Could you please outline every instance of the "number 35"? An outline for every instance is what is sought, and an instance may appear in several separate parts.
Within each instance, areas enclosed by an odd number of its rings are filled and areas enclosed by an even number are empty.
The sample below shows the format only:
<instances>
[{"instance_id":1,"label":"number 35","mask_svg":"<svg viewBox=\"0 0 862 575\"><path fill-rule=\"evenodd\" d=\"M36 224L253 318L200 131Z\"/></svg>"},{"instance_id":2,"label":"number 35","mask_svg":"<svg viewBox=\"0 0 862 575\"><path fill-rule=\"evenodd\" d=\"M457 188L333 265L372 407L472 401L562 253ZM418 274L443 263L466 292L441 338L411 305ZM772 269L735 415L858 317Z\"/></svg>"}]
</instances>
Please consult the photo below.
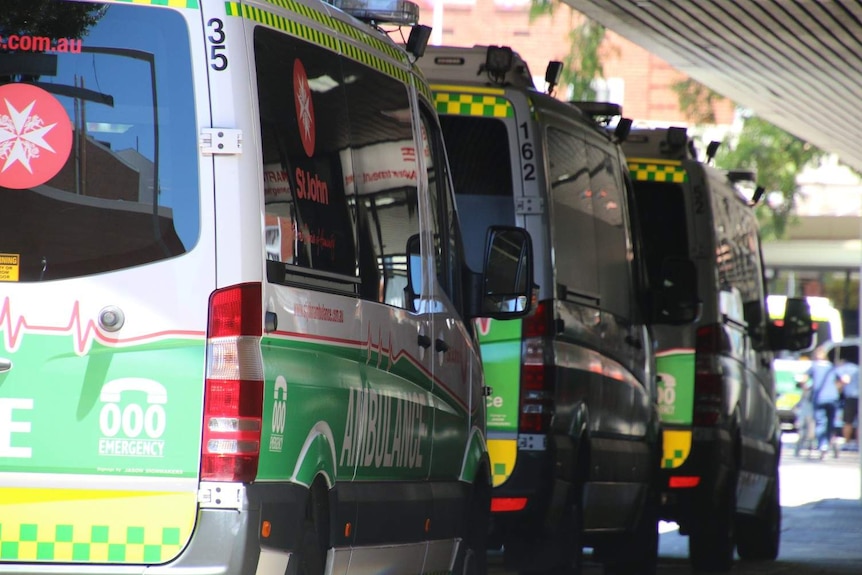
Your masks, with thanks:
<instances>
[{"instance_id":1,"label":"number 35","mask_svg":"<svg viewBox=\"0 0 862 575\"><path fill-rule=\"evenodd\" d=\"M209 55L211 62L210 67L217 71L222 71L227 69L228 65L228 60L226 55L219 52L226 50L225 42L226 38L223 21L217 18L212 18L206 23L212 32L207 37L210 44Z\"/></svg>"}]
</instances>

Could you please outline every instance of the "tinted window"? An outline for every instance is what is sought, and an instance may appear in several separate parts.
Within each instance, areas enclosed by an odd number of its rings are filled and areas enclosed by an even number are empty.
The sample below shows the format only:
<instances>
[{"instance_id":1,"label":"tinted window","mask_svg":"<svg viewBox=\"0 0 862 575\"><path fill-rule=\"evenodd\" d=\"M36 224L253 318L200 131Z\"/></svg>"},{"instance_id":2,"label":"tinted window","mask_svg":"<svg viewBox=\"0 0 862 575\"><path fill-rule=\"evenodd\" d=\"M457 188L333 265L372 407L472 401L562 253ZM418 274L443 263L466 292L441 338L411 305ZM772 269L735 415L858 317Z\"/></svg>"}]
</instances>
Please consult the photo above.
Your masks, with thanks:
<instances>
[{"instance_id":1,"label":"tinted window","mask_svg":"<svg viewBox=\"0 0 862 575\"><path fill-rule=\"evenodd\" d=\"M598 294L596 243L596 236L594 220L594 205L586 143L578 137L554 128L549 128L547 133L551 188L554 265L558 283L565 285L568 290L583 295L594 297Z\"/></svg>"},{"instance_id":2,"label":"tinted window","mask_svg":"<svg viewBox=\"0 0 862 575\"><path fill-rule=\"evenodd\" d=\"M508 135L506 125L499 119L456 116L440 116L440 122L449 159L458 210L469 224L462 228L468 264L474 269L482 269L484 253L485 235L488 226L495 224L513 225L515 220L513 197L513 179Z\"/></svg>"},{"instance_id":3,"label":"tinted window","mask_svg":"<svg viewBox=\"0 0 862 575\"><path fill-rule=\"evenodd\" d=\"M590 162L590 181L593 198L593 211L595 222L598 273L603 307L616 314L627 316L629 311L631 278L630 271L631 249L627 230L621 167L619 161L607 151L597 147L588 146L588 155Z\"/></svg>"},{"instance_id":4,"label":"tinted window","mask_svg":"<svg viewBox=\"0 0 862 575\"><path fill-rule=\"evenodd\" d=\"M459 220L455 208L446 167L445 154L440 133L430 116L423 113L422 122L422 141L429 186L431 211L434 224L435 254L438 282L453 303L460 308L461 304L461 267L462 255ZM483 237L476 251L481 252L485 242ZM470 227L478 227L484 232L479 223Z\"/></svg>"},{"instance_id":5,"label":"tinted window","mask_svg":"<svg viewBox=\"0 0 862 575\"><path fill-rule=\"evenodd\" d=\"M359 216L363 297L414 311L418 293L421 289L421 277L415 284L414 292L409 291L407 280L408 241L420 232L416 164L416 153L410 104L406 87L398 81L377 71L350 60L343 60L344 81L353 169L350 187L360 205ZM374 290L368 290L369 281L373 283Z\"/></svg>"},{"instance_id":6,"label":"tinted window","mask_svg":"<svg viewBox=\"0 0 862 575\"><path fill-rule=\"evenodd\" d=\"M267 230L267 257L280 267L269 266L269 281L308 283L338 291L351 292L369 300L414 310L416 295L408 290L407 272L408 242L420 232L414 133L407 89L402 83L378 71L312 44L260 27L255 31L255 56L257 65L264 163Z\"/></svg>"},{"instance_id":7,"label":"tinted window","mask_svg":"<svg viewBox=\"0 0 862 575\"><path fill-rule=\"evenodd\" d=\"M199 186L197 170L198 148L188 33L184 19L172 10L124 5L83 4L54 2L48 15L36 3L31 14L26 7L5 17L0 27L0 205L4 214L15 214L0 225L0 252L17 257L15 272L19 281L37 281L81 276L135 266L182 254L194 247L199 235Z\"/></svg>"},{"instance_id":8,"label":"tinted window","mask_svg":"<svg viewBox=\"0 0 862 575\"><path fill-rule=\"evenodd\" d=\"M687 223L683 188L678 184L637 180L634 184L636 209L643 236L642 247L651 286L661 286L660 280L662 261L667 257L689 257Z\"/></svg>"},{"instance_id":9,"label":"tinted window","mask_svg":"<svg viewBox=\"0 0 862 575\"><path fill-rule=\"evenodd\" d=\"M351 203L347 196L352 192L349 126L340 63L335 54L259 26L255 33L255 46L265 189L267 258L285 264L288 276L299 268L340 276L345 282L345 289L354 289L357 267Z\"/></svg>"}]
</instances>

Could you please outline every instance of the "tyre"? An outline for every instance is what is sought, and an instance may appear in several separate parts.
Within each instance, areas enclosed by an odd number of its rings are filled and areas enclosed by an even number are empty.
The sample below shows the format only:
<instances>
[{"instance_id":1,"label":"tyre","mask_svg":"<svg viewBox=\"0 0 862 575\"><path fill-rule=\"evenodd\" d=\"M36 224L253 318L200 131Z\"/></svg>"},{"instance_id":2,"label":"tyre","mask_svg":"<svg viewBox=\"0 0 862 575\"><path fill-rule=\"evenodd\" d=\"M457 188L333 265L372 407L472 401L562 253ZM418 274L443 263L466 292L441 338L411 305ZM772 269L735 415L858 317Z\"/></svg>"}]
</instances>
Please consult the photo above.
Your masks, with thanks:
<instances>
[{"instance_id":1,"label":"tyre","mask_svg":"<svg viewBox=\"0 0 862 575\"><path fill-rule=\"evenodd\" d=\"M453 571L455 575L486 575L488 570L487 559L488 536L490 516L490 487L486 481L480 480L473 488L471 499L465 519L465 528L459 556L459 562Z\"/></svg>"},{"instance_id":2,"label":"tyre","mask_svg":"<svg viewBox=\"0 0 862 575\"><path fill-rule=\"evenodd\" d=\"M734 557L735 541L736 481L736 471L732 470L722 488L717 501L703 514L701 523L692 527L689 537L689 547L690 563L695 570L709 572L725 572L731 569Z\"/></svg>"},{"instance_id":3,"label":"tyre","mask_svg":"<svg viewBox=\"0 0 862 575\"><path fill-rule=\"evenodd\" d=\"M583 552L582 515L581 499L582 487L574 487L575 495L565 509L554 533L545 537L533 538L526 542L515 543L514 554L517 558L517 570L520 575L578 575L582 572Z\"/></svg>"},{"instance_id":4,"label":"tyre","mask_svg":"<svg viewBox=\"0 0 862 575\"><path fill-rule=\"evenodd\" d=\"M756 516L742 516L738 519L737 532L737 551L741 559L752 561L769 561L774 560L779 556L781 524L782 517L781 512L779 482L777 474L773 485L767 495L762 515Z\"/></svg>"},{"instance_id":5,"label":"tyre","mask_svg":"<svg viewBox=\"0 0 862 575\"><path fill-rule=\"evenodd\" d=\"M326 511L324 500L312 487L306 503L304 517L297 551L298 561L296 575L323 575L326 564L326 554L328 546L326 535L328 533Z\"/></svg>"},{"instance_id":6,"label":"tyre","mask_svg":"<svg viewBox=\"0 0 862 575\"><path fill-rule=\"evenodd\" d=\"M651 487L647 495L638 525L635 530L619 539L615 540L615 544L603 561L603 575L655 575L657 571L659 543L658 525L659 521L659 499L657 487Z\"/></svg>"}]
</instances>

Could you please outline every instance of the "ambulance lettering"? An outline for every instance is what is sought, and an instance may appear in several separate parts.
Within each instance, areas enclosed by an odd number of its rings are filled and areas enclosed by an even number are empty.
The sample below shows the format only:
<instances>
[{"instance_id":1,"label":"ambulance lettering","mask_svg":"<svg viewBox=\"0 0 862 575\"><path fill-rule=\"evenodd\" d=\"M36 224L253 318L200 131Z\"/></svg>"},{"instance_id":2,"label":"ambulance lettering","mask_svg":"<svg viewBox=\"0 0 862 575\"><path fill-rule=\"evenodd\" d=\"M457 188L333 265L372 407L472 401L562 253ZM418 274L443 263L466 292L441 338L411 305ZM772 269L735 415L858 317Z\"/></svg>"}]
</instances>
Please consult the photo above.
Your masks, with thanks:
<instances>
[{"instance_id":1,"label":"ambulance lettering","mask_svg":"<svg viewBox=\"0 0 862 575\"><path fill-rule=\"evenodd\" d=\"M296 168L297 197L324 205L329 205L329 193L327 183L316 175L306 171L301 168Z\"/></svg>"},{"instance_id":2,"label":"ambulance lettering","mask_svg":"<svg viewBox=\"0 0 862 575\"><path fill-rule=\"evenodd\" d=\"M111 456L164 457L164 441L160 439L164 433L166 425L166 416L164 406L167 402L167 392L163 385L153 380L142 378L122 378L105 383L101 390L100 399L103 403L99 418L100 429L102 436L99 440L98 450L100 455Z\"/></svg>"},{"instance_id":3,"label":"ambulance lettering","mask_svg":"<svg viewBox=\"0 0 862 575\"><path fill-rule=\"evenodd\" d=\"M13 412L33 409L33 399L23 398L0 398L0 458L32 458L32 451L30 447L15 445L20 443L14 436L19 436L31 433L31 422L21 419L22 414Z\"/></svg>"},{"instance_id":4,"label":"ambulance lettering","mask_svg":"<svg viewBox=\"0 0 862 575\"><path fill-rule=\"evenodd\" d=\"M382 395L374 390L363 390L352 388L350 394L339 465L381 468L421 468L423 463L423 447L428 439L427 416L427 402L424 395L417 393Z\"/></svg>"},{"instance_id":5,"label":"ambulance lettering","mask_svg":"<svg viewBox=\"0 0 862 575\"><path fill-rule=\"evenodd\" d=\"M274 399L272 413L272 425L271 429L272 433L270 437L269 450L272 452L281 452L283 445L283 433L285 424L286 412L287 386L286 380L282 375L276 378L274 389Z\"/></svg>"}]
</instances>

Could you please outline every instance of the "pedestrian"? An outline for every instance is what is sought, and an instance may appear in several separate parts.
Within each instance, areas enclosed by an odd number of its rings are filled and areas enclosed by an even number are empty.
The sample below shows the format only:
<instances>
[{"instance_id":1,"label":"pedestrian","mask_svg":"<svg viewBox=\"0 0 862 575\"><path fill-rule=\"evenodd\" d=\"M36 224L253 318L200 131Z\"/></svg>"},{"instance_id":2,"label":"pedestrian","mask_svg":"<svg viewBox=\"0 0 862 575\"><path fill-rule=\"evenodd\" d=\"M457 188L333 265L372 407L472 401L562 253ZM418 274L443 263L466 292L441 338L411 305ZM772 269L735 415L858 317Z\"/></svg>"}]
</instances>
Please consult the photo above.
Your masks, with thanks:
<instances>
[{"instance_id":1,"label":"pedestrian","mask_svg":"<svg viewBox=\"0 0 862 575\"><path fill-rule=\"evenodd\" d=\"M828 358L828 353L823 347L819 347L814 350L812 363L807 372L808 377L807 386L810 390L811 401L814 408L815 433L821 461L831 447L836 458L838 454L837 446L833 440L835 426L834 422L838 401L840 396L837 381L836 368Z\"/></svg>"},{"instance_id":2,"label":"pedestrian","mask_svg":"<svg viewBox=\"0 0 862 575\"><path fill-rule=\"evenodd\" d=\"M836 373L840 382L841 394L843 398L842 431L844 442L841 450L852 451L858 451L858 442L856 436L856 431L859 400L859 366L851 360L840 359L836 368Z\"/></svg>"}]
</instances>

